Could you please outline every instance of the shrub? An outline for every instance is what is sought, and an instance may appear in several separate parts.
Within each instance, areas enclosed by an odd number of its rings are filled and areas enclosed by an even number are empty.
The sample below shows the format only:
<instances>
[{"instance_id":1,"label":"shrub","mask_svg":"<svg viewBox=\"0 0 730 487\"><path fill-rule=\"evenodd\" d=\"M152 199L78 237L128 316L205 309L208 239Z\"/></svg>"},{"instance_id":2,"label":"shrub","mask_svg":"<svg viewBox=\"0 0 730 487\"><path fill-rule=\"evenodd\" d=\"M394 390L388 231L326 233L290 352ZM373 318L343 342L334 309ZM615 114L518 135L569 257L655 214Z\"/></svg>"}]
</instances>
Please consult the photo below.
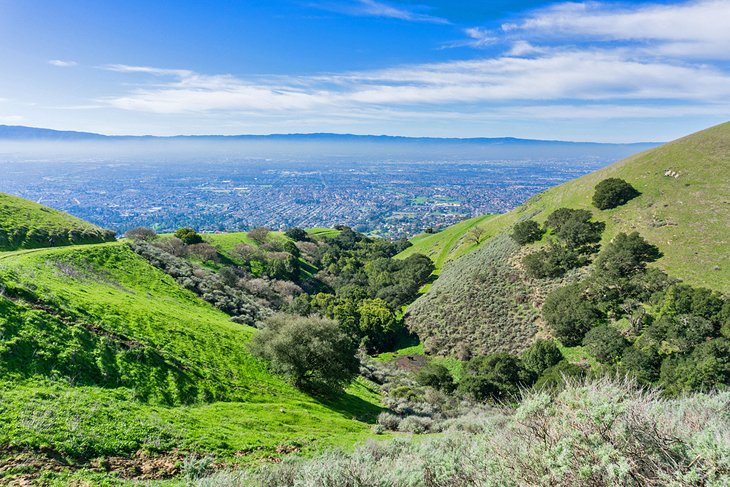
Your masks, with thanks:
<instances>
[{"instance_id":1,"label":"shrub","mask_svg":"<svg viewBox=\"0 0 730 487\"><path fill-rule=\"evenodd\" d=\"M182 241L186 245L198 244L203 242L202 236L197 233L196 231L188 227L184 227L177 230L174 234L174 236Z\"/></svg>"},{"instance_id":2,"label":"shrub","mask_svg":"<svg viewBox=\"0 0 730 487\"><path fill-rule=\"evenodd\" d=\"M576 252L571 249L552 243L548 247L537 251L523 257L522 262L526 273L529 277L540 279L561 277L569 270L584 265L587 261Z\"/></svg>"},{"instance_id":3,"label":"shrub","mask_svg":"<svg viewBox=\"0 0 730 487\"><path fill-rule=\"evenodd\" d=\"M306 241L310 240L309 236L306 231L302 229L297 227L289 228L285 233L285 235L292 240L296 242Z\"/></svg>"},{"instance_id":4,"label":"shrub","mask_svg":"<svg viewBox=\"0 0 730 487\"><path fill-rule=\"evenodd\" d=\"M535 383L533 388L536 390L550 389L555 390L563 389L571 379L577 379L585 375L585 370L576 364L571 363L566 360L562 360L556 364L544 370Z\"/></svg>"},{"instance_id":5,"label":"shrub","mask_svg":"<svg viewBox=\"0 0 730 487\"><path fill-rule=\"evenodd\" d=\"M521 356L522 363L526 368L539 375L543 373L546 369L555 365L564 359L560 350L553 340L537 339Z\"/></svg>"},{"instance_id":6,"label":"shrub","mask_svg":"<svg viewBox=\"0 0 730 487\"><path fill-rule=\"evenodd\" d=\"M156 239L157 235L155 231L149 228L143 227L136 227L129 230L125 233L125 237L131 240L151 241Z\"/></svg>"},{"instance_id":7,"label":"shrub","mask_svg":"<svg viewBox=\"0 0 730 487\"><path fill-rule=\"evenodd\" d=\"M637 272L645 269L647 263L655 261L663 255L657 247L649 243L635 231L630 234L620 233L610 242L596 260L596 273L603 274L602 278L611 279L628 277Z\"/></svg>"},{"instance_id":8,"label":"shrub","mask_svg":"<svg viewBox=\"0 0 730 487\"><path fill-rule=\"evenodd\" d=\"M592 201L594 206L601 210L611 209L622 205L641 194L626 181L618 178L609 178L602 181L596 185Z\"/></svg>"},{"instance_id":9,"label":"shrub","mask_svg":"<svg viewBox=\"0 0 730 487\"><path fill-rule=\"evenodd\" d=\"M589 352L600 361L606 363L611 362L615 362L620 359L625 348L629 345L627 341L617 329L611 326L605 325L600 325L589 330L584 337L582 342Z\"/></svg>"},{"instance_id":10,"label":"shrub","mask_svg":"<svg viewBox=\"0 0 730 487\"><path fill-rule=\"evenodd\" d=\"M600 242L602 232L605 228L605 223L601 222L591 222L592 214L589 210L580 210L565 208L559 208L549 215L545 222L545 226L553 230L553 234L571 248L576 249L582 248ZM586 247L585 251L591 251L592 249Z\"/></svg>"},{"instance_id":11,"label":"shrub","mask_svg":"<svg viewBox=\"0 0 730 487\"><path fill-rule=\"evenodd\" d=\"M430 362L417 371L415 378L417 382L422 385L447 392L452 392L455 388L454 379L449 371L444 365Z\"/></svg>"},{"instance_id":12,"label":"shrub","mask_svg":"<svg viewBox=\"0 0 730 487\"><path fill-rule=\"evenodd\" d=\"M329 319L316 317L301 317L282 314L278 314L267 319L263 327L252 339L249 345L250 353L270 362L272 370L287 377L299 388L310 388L322 385L337 388L341 387L352 381L359 371L359 362L356 357L357 347L355 341L343 331L335 321Z\"/></svg>"},{"instance_id":13,"label":"shrub","mask_svg":"<svg viewBox=\"0 0 730 487\"><path fill-rule=\"evenodd\" d=\"M620 370L624 373L635 378L640 384L650 384L656 382L659 378L659 368L661 364L661 359L655 350L649 350L645 351L634 347L629 347L624 352L622 357Z\"/></svg>"},{"instance_id":14,"label":"shrub","mask_svg":"<svg viewBox=\"0 0 730 487\"><path fill-rule=\"evenodd\" d=\"M247 236L250 238L260 246L267 242L269 235L271 231L268 227L259 227L247 232Z\"/></svg>"},{"instance_id":15,"label":"shrub","mask_svg":"<svg viewBox=\"0 0 730 487\"><path fill-rule=\"evenodd\" d=\"M465 365L461 380L459 384L459 390L464 394L478 400L497 399L503 399L516 396L521 385L531 385L534 381L534 374L524 368L518 358L508 353L501 352L474 358Z\"/></svg>"},{"instance_id":16,"label":"shrub","mask_svg":"<svg viewBox=\"0 0 730 487\"><path fill-rule=\"evenodd\" d=\"M542 310L544 319L553 331L556 337L564 344L570 346L579 345L586 333L601 316L598 310L585 298L583 286L579 284L574 284L556 289L547 297Z\"/></svg>"},{"instance_id":17,"label":"shrub","mask_svg":"<svg viewBox=\"0 0 730 487\"><path fill-rule=\"evenodd\" d=\"M540 227L538 223L533 220L527 220L515 224L511 236L518 244L525 245L537 241L541 239L545 231Z\"/></svg>"}]
</instances>

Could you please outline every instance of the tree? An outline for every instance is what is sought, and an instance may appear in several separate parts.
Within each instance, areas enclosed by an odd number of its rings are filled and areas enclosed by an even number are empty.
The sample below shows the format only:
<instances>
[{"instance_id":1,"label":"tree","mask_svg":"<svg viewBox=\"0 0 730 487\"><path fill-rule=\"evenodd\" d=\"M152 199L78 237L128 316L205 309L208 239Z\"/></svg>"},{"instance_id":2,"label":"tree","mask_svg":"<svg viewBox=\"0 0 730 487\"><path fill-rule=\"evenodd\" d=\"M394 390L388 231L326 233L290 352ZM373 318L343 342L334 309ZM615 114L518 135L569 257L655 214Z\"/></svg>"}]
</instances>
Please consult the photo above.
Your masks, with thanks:
<instances>
[{"instance_id":1,"label":"tree","mask_svg":"<svg viewBox=\"0 0 730 487\"><path fill-rule=\"evenodd\" d=\"M552 229L555 236L571 248L576 249L580 249L589 252L594 250L590 245L600 242L602 233L605 228L605 223L601 222L591 222L592 214L589 210L580 210L564 208L560 208L556 210L546 219L545 226Z\"/></svg>"},{"instance_id":2,"label":"tree","mask_svg":"<svg viewBox=\"0 0 730 487\"><path fill-rule=\"evenodd\" d=\"M177 230L174 234L174 236L182 241L186 245L191 245L201 243L203 242L203 237L190 227L184 227Z\"/></svg>"},{"instance_id":3,"label":"tree","mask_svg":"<svg viewBox=\"0 0 730 487\"><path fill-rule=\"evenodd\" d=\"M630 234L620 233L610 242L596 260L596 271L602 278L611 280L628 277L637 272L645 269L647 263L655 261L663 255L657 247L649 243L635 231Z\"/></svg>"},{"instance_id":4,"label":"tree","mask_svg":"<svg viewBox=\"0 0 730 487\"><path fill-rule=\"evenodd\" d=\"M416 372L415 379L420 385L427 386L446 392L452 392L455 388L454 380L450 372L444 365L430 362Z\"/></svg>"},{"instance_id":5,"label":"tree","mask_svg":"<svg viewBox=\"0 0 730 487\"><path fill-rule=\"evenodd\" d=\"M661 367L661 380L669 394L675 394L696 391L708 391L720 387L730 385L730 340L719 338L702 343L689 356L682 356L670 357L664 360Z\"/></svg>"},{"instance_id":6,"label":"tree","mask_svg":"<svg viewBox=\"0 0 730 487\"><path fill-rule=\"evenodd\" d=\"M561 389L565 384L565 380L571 378L578 378L583 376L586 372L579 366L571 363L566 360L563 360L555 365L544 370L543 372L534 384L534 389Z\"/></svg>"},{"instance_id":7,"label":"tree","mask_svg":"<svg viewBox=\"0 0 730 487\"><path fill-rule=\"evenodd\" d=\"M478 226L474 226L468 233L466 237L468 241L472 242L476 245L479 245L482 241L485 233L483 229Z\"/></svg>"},{"instance_id":8,"label":"tree","mask_svg":"<svg viewBox=\"0 0 730 487\"><path fill-rule=\"evenodd\" d=\"M593 328L587 332L582 342L589 352L599 360L604 363L614 363L620 359L625 349L629 345L627 341L616 328L606 325L601 325Z\"/></svg>"},{"instance_id":9,"label":"tree","mask_svg":"<svg viewBox=\"0 0 730 487\"><path fill-rule=\"evenodd\" d=\"M529 244L540 240L545 232L545 230L541 228L539 224L533 220L527 220L516 223L514 227L511 236L518 244L523 245Z\"/></svg>"},{"instance_id":10,"label":"tree","mask_svg":"<svg viewBox=\"0 0 730 487\"><path fill-rule=\"evenodd\" d=\"M369 351L381 351L385 348L392 342L402 325L400 321L384 300L380 299L367 299L361 301L357 309L359 317L359 328L361 337L366 338L366 345Z\"/></svg>"},{"instance_id":11,"label":"tree","mask_svg":"<svg viewBox=\"0 0 730 487\"><path fill-rule=\"evenodd\" d=\"M543 317L558 339L567 346L578 346L587 332L601 316L598 310L585 298L583 287L579 284L573 284L556 289L547 297L542 309Z\"/></svg>"},{"instance_id":12,"label":"tree","mask_svg":"<svg viewBox=\"0 0 730 487\"><path fill-rule=\"evenodd\" d=\"M155 240L158 237L155 231L149 228L143 227L136 227L129 230L125 233L125 237L131 240L138 241L147 241L147 242Z\"/></svg>"},{"instance_id":13,"label":"tree","mask_svg":"<svg viewBox=\"0 0 730 487\"><path fill-rule=\"evenodd\" d=\"M306 231L302 229L297 227L289 228L284 234L289 238L294 241L308 241L310 240L309 236Z\"/></svg>"},{"instance_id":14,"label":"tree","mask_svg":"<svg viewBox=\"0 0 730 487\"><path fill-rule=\"evenodd\" d=\"M525 369L518 358L508 353L500 352L474 358L465 365L459 385L459 390L464 394L471 396L478 400L501 399L518 394L520 386L529 386L534 382L535 376L532 372Z\"/></svg>"},{"instance_id":15,"label":"tree","mask_svg":"<svg viewBox=\"0 0 730 487\"><path fill-rule=\"evenodd\" d=\"M546 369L555 365L564 359L560 350L553 340L538 339L524 352L521 357L523 365L528 369L539 375L543 373Z\"/></svg>"},{"instance_id":16,"label":"tree","mask_svg":"<svg viewBox=\"0 0 730 487\"><path fill-rule=\"evenodd\" d=\"M266 227L259 227L247 232L247 236L260 246L264 244L268 239L269 234L271 230Z\"/></svg>"},{"instance_id":17,"label":"tree","mask_svg":"<svg viewBox=\"0 0 730 487\"><path fill-rule=\"evenodd\" d=\"M528 276L532 278L553 278L563 276L568 270L582 266L586 263L586 259L573 250L552 242L549 246L527 255L522 259L522 263Z\"/></svg>"},{"instance_id":18,"label":"tree","mask_svg":"<svg viewBox=\"0 0 730 487\"><path fill-rule=\"evenodd\" d=\"M622 205L641 194L636 189L623 179L615 178L609 178L602 181L596 185L592 201L594 206L601 210L611 209Z\"/></svg>"},{"instance_id":19,"label":"tree","mask_svg":"<svg viewBox=\"0 0 730 487\"><path fill-rule=\"evenodd\" d=\"M315 317L306 317L278 314L266 320L263 328L256 333L249 344L249 348L252 354L269 362L272 370L287 377L299 388L309 389L323 386L340 388L352 381L357 376L359 369L359 361L356 356L357 350L357 342L346 334L336 322L330 319Z\"/></svg>"},{"instance_id":20,"label":"tree","mask_svg":"<svg viewBox=\"0 0 730 487\"><path fill-rule=\"evenodd\" d=\"M661 359L655 349L643 350L633 347L629 347L624 352L622 357L620 370L628 375L633 376L639 383L646 384L651 384L659 379L659 368L661 364Z\"/></svg>"}]
</instances>

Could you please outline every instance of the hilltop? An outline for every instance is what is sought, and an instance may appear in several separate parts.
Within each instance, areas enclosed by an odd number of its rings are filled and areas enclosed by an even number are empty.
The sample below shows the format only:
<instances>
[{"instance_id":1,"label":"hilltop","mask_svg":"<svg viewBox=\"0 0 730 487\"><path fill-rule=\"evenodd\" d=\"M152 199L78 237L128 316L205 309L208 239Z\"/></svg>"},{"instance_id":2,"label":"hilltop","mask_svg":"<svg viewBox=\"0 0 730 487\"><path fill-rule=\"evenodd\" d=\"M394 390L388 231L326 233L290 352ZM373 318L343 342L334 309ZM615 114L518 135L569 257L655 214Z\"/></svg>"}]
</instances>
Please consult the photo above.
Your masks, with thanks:
<instances>
[{"instance_id":1,"label":"hilltop","mask_svg":"<svg viewBox=\"0 0 730 487\"><path fill-rule=\"evenodd\" d=\"M94 243L100 243L114 240L114 233L63 212L14 196L4 193L0 193L0 251L7 250L24 249Z\"/></svg>"},{"instance_id":2,"label":"hilltop","mask_svg":"<svg viewBox=\"0 0 730 487\"><path fill-rule=\"evenodd\" d=\"M507 235L516 222L530 218L542 224L551 212L562 207L589 210L595 219L606 223L602 244L608 243L617 233L637 231L665 254L655 265L672 276L692 285L707 287L725 293L730 291L730 123L726 123L635 155L602 169L539 194L511 212L480 221L475 225L466 223L432 236L419 235L414 240L422 253L438 256L438 262L445 262L441 275L426 294L410 306L407 319L408 326L425 340L427 351L521 351L541 332L539 308L546 294L565 280L532 280L527 278L517 263L522 251ZM607 178L621 178L633 185L642 195L617 208L601 211L592 206L591 200L596 184ZM478 247L467 238L468 230L478 227L486 238ZM581 270L564 278L569 281L579 279ZM455 242L444 255L443 241ZM432 248L425 248L423 244L431 242Z\"/></svg>"}]
</instances>

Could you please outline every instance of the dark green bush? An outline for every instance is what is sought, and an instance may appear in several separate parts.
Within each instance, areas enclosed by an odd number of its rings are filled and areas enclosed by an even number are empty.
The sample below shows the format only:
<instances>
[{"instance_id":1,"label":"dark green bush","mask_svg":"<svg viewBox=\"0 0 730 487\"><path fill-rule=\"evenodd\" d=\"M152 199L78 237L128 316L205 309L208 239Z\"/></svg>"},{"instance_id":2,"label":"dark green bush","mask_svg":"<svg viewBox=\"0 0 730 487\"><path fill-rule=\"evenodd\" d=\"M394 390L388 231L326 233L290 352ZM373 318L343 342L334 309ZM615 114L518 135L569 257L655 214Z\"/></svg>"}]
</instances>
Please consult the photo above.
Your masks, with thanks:
<instances>
[{"instance_id":1,"label":"dark green bush","mask_svg":"<svg viewBox=\"0 0 730 487\"><path fill-rule=\"evenodd\" d=\"M359 369L359 362L356 357L357 347L355 340L344 332L337 322L326 318L306 317L278 314L266 320L264 327L253 337L249 345L250 352L260 358L270 362L272 370L287 377L299 388L341 387L349 383L357 376Z\"/></svg>"},{"instance_id":2,"label":"dark green bush","mask_svg":"<svg viewBox=\"0 0 730 487\"><path fill-rule=\"evenodd\" d=\"M606 325L601 325L593 328L587 332L582 342L589 352L600 361L606 363L613 363L620 359L625 349L629 344L620 332L616 328Z\"/></svg>"},{"instance_id":3,"label":"dark green bush","mask_svg":"<svg viewBox=\"0 0 730 487\"><path fill-rule=\"evenodd\" d=\"M591 222L592 214L589 210L563 208L559 208L549 215L545 223L546 228L552 229L554 235L572 249L580 249L590 245L600 242L602 232L605 228L605 223L601 222ZM591 251L595 249L587 247L585 251Z\"/></svg>"},{"instance_id":4,"label":"dark green bush","mask_svg":"<svg viewBox=\"0 0 730 487\"><path fill-rule=\"evenodd\" d=\"M444 366L433 362L429 362L418 371L415 376L417 382L421 385L430 387L447 392L452 392L455 388L454 380L448 369Z\"/></svg>"},{"instance_id":5,"label":"dark green bush","mask_svg":"<svg viewBox=\"0 0 730 487\"><path fill-rule=\"evenodd\" d=\"M622 205L641 194L626 181L618 178L609 178L602 181L596 185L592 201L594 206L601 210L611 209Z\"/></svg>"},{"instance_id":6,"label":"dark green bush","mask_svg":"<svg viewBox=\"0 0 730 487\"><path fill-rule=\"evenodd\" d=\"M188 227L184 227L177 230L174 234L175 237L181 240L184 244L189 245L198 244L203 242L202 236L197 233L196 231Z\"/></svg>"},{"instance_id":7,"label":"dark green bush","mask_svg":"<svg viewBox=\"0 0 730 487\"><path fill-rule=\"evenodd\" d=\"M599 311L585 298L583 285L575 284L556 289L547 297L542 310L544 318L558 339L564 344L570 346L579 345L587 332L601 317Z\"/></svg>"},{"instance_id":8,"label":"dark green bush","mask_svg":"<svg viewBox=\"0 0 730 487\"><path fill-rule=\"evenodd\" d=\"M459 387L461 393L481 401L490 399L497 400L516 397L519 392L519 387L532 385L535 379L535 374L524 368L519 358L508 353L501 352L478 357L471 360L465 365Z\"/></svg>"},{"instance_id":9,"label":"dark green bush","mask_svg":"<svg viewBox=\"0 0 730 487\"><path fill-rule=\"evenodd\" d=\"M525 245L540 240L545 232L539 225L538 223L533 220L527 220L515 224L511 236L518 244Z\"/></svg>"},{"instance_id":10,"label":"dark green bush","mask_svg":"<svg viewBox=\"0 0 730 487\"><path fill-rule=\"evenodd\" d=\"M655 261L663 255L656 246L649 243L635 231L630 234L620 233L606 246L596 260L596 273L611 279L628 277L645 268L647 263Z\"/></svg>"},{"instance_id":11,"label":"dark green bush","mask_svg":"<svg viewBox=\"0 0 730 487\"><path fill-rule=\"evenodd\" d=\"M528 369L539 375L543 373L546 369L555 365L564 359L560 350L553 340L538 339L522 354L521 359L524 366Z\"/></svg>"}]
</instances>

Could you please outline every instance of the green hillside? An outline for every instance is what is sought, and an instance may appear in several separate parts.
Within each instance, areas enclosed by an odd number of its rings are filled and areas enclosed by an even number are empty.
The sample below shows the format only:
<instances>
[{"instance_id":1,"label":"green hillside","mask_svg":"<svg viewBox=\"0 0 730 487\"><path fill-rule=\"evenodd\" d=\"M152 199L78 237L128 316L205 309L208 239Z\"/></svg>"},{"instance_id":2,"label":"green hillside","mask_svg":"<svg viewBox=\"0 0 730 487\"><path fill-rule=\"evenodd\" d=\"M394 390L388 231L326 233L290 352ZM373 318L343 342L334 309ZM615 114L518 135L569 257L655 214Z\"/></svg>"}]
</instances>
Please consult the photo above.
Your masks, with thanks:
<instances>
[{"instance_id":1,"label":"green hillside","mask_svg":"<svg viewBox=\"0 0 730 487\"><path fill-rule=\"evenodd\" d=\"M726 123L636 155L593 173L543 192L511 212L484 220L478 224L485 235L497 235L483 242L478 249L464 238L448 252L442 273L426 294L409 307L406 324L424 340L426 351L465 354L499 351L519 352L544 331L538 311L546 295L555 287L578 279L587 270L579 269L560 279L528 279L518 262L526 249L520 249L506 234L516 222L531 218L541 223L555 210L562 207L591 210L594 220L604 221L603 245L619 233L637 231L665 255L654 264L672 276L692 285L708 287L724 293L730 292L730 123ZM622 206L602 212L591 205L595 185L608 177L622 178L632 185L642 194ZM443 260L441 242L446 240L459 242L459 234L465 235L465 230L453 227L429 238L435 243L434 249L420 249Z\"/></svg>"},{"instance_id":2,"label":"green hillside","mask_svg":"<svg viewBox=\"0 0 730 487\"><path fill-rule=\"evenodd\" d=\"M255 329L231 322L229 316L213 308L132 251L125 243L111 243L61 248L0 252L0 450L0 463L23 452L34 452L44 458L62 458L62 464L88 466L93 458L108 456L131 456L140 451L170 455L172 451L214 453L219 458L244 462L289 451L311 451L327 445L349 445L369 434L369 423L380 410L377 393L363 381L357 382L344 393L318 400L297 390L269 372L247 352L246 345Z\"/></svg>"},{"instance_id":3,"label":"green hillside","mask_svg":"<svg viewBox=\"0 0 730 487\"><path fill-rule=\"evenodd\" d=\"M436 268L435 274L438 274L443 266L447 261L461 256L478 247L477 242L468 239L469 232L476 227L483 228L488 220L497 215L485 215L465 220L436 233L422 233L411 238L410 241L413 245L399 254L397 258L404 258L417 253L425 255L433 260ZM485 240L493 235L485 234L479 237Z\"/></svg>"},{"instance_id":4,"label":"green hillside","mask_svg":"<svg viewBox=\"0 0 730 487\"><path fill-rule=\"evenodd\" d=\"M52 247L78 244L99 243L114 240L114 233L103 229L70 215L21 198L4 193L0 193L0 250L12 250L26 248Z\"/></svg>"},{"instance_id":5,"label":"green hillside","mask_svg":"<svg viewBox=\"0 0 730 487\"><path fill-rule=\"evenodd\" d=\"M553 210L561 207L582 208L592 211L595 218L606 222L605 242L621 231L637 231L648 240L661 248L665 256L656 264L674 277L680 278L690 284L709 287L724 292L730 292L730 122L691 135L628 158L600 170L550 189L532 198L513 211L481 221L479 225L488 237L510 228L519 219L533 218L541 223ZM639 197L616 209L601 212L592 206L591 201L595 185L602 180L610 177L623 178L642 193ZM420 252L432 255L441 252L440 241L454 239L454 233L464 235L469 227L463 222L425 239L420 234L413 243L420 246ZM456 235L457 244L449 250L445 260L451 261L475 249L474 245ZM665 171L673 171L678 177L666 176ZM426 246L430 241L434 244L433 249Z\"/></svg>"}]
</instances>

